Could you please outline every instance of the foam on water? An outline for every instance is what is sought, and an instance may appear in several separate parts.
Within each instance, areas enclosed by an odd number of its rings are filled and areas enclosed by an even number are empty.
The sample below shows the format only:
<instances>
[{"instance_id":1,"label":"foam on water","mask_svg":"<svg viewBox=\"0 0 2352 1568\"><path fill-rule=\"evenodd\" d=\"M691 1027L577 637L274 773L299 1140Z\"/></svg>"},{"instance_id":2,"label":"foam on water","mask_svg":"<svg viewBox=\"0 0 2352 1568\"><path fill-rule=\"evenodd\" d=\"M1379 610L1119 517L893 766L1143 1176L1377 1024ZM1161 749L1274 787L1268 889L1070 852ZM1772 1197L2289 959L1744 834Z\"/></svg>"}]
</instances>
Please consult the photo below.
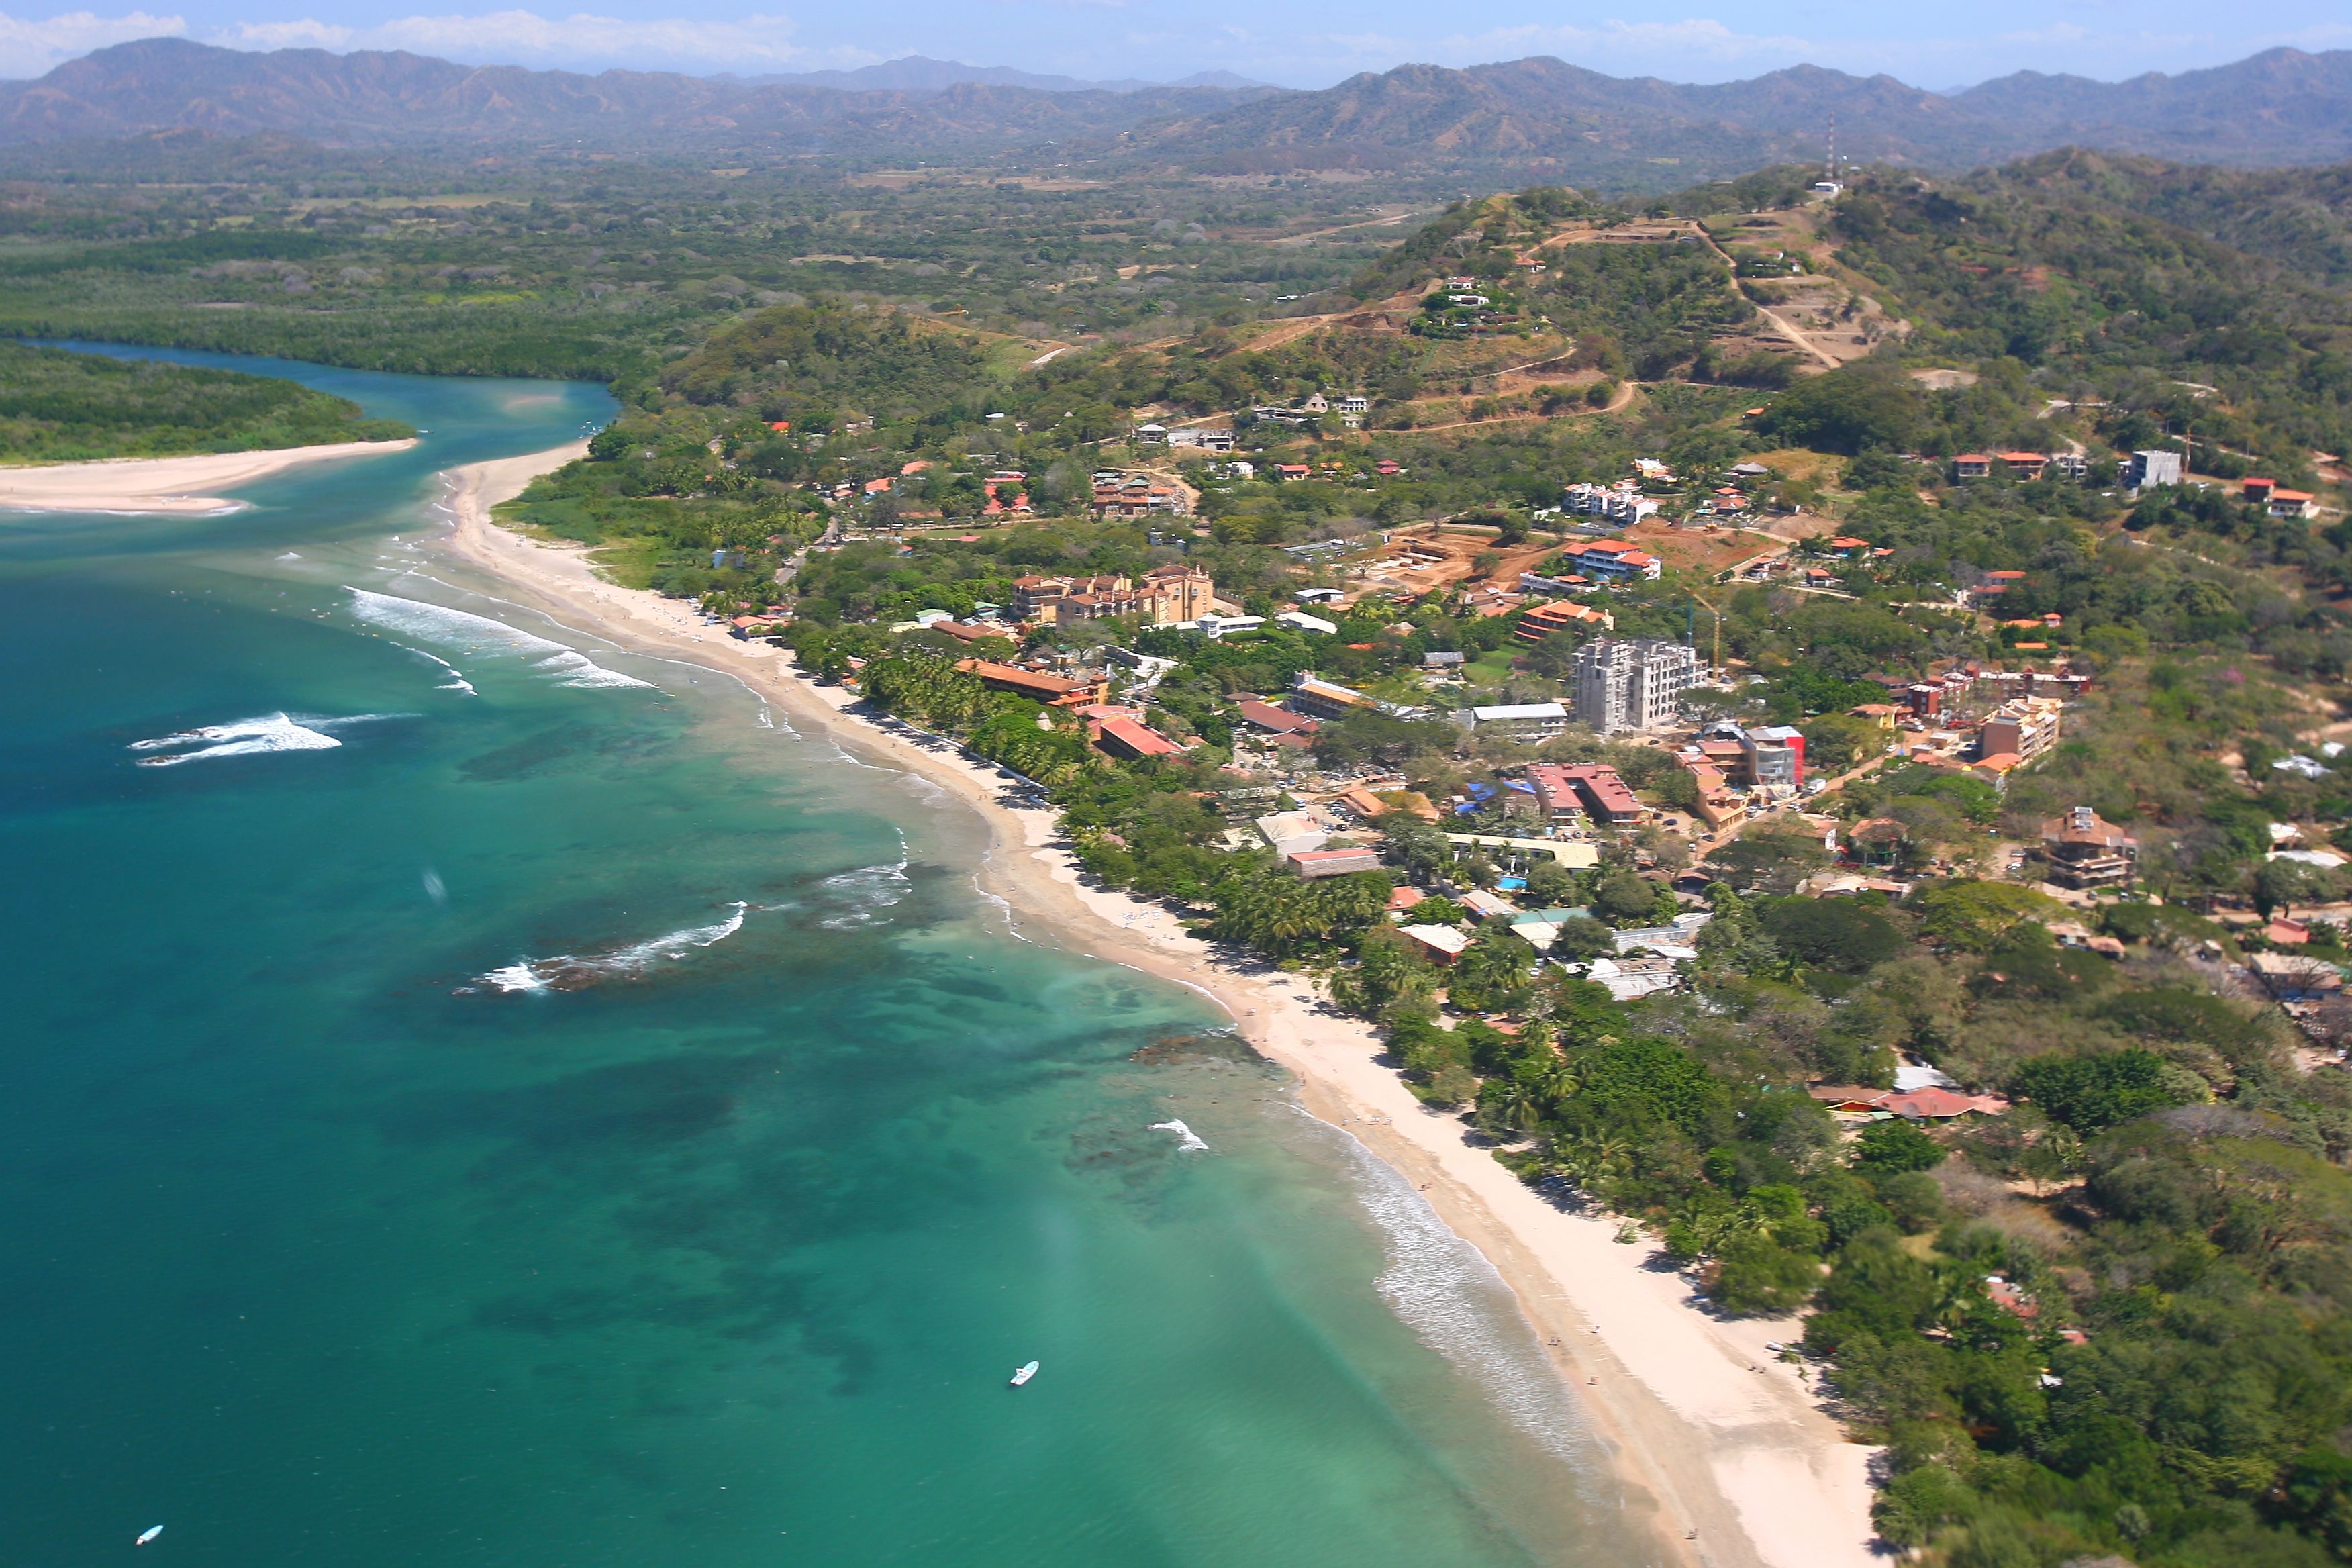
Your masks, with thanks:
<instances>
[{"instance_id":1,"label":"foam on water","mask_svg":"<svg viewBox=\"0 0 2352 1568\"><path fill-rule=\"evenodd\" d=\"M436 689L458 691L469 695L478 695L475 689L456 666L446 659L422 648L417 648L406 644L395 643L395 646L442 667L450 678L437 686Z\"/></svg>"},{"instance_id":2,"label":"foam on water","mask_svg":"<svg viewBox=\"0 0 2352 1568\"><path fill-rule=\"evenodd\" d=\"M739 931L751 905L739 900L727 918L715 923L676 931L656 938L588 956L564 954L542 959L526 959L483 973L477 978L483 984L504 994L579 990L608 980L639 978L693 952L714 945Z\"/></svg>"},{"instance_id":3,"label":"foam on water","mask_svg":"<svg viewBox=\"0 0 2352 1568\"><path fill-rule=\"evenodd\" d=\"M1508 1286L1483 1254L1451 1230L1402 1174L1351 1139L1345 1141L1357 1172L1356 1195L1384 1236L1389 1261L1374 1284L1397 1315L1423 1341L1469 1374L1510 1420L1549 1453L1589 1472L1593 1460L1591 1440L1580 1413L1511 1300Z\"/></svg>"},{"instance_id":4,"label":"foam on water","mask_svg":"<svg viewBox=\"0 0 2352 1568\"><path fill-rule=\"evenodd\" d=\"M818 922L828 929L848 929L876 923L881 911L902 902L911 887L902 844L902 857L897 863L862 868L824 879L822 887L852 901L854 906L845 912Z\"/></svg>"},{"instance_id":5,"label":"foam on water","mask_svg":"<svg viewBox=\"0 0 2352 1568\"><path fill-rule=\"evenodd\" d=\"M424 640L474 652L505 652L531 658L535 668L563 678L559 684L580 688L651 688L653 684L600 666L567 645L531 634L491 618L446 606L346 586L353 597L353 611L362 620Z\"/></svg>"},{"instance_id":6,"label":"foam on water","mask_svg":"<svg viewBox=\"0 0 2352 1568\"><path fill-rule=\"evenodd\" d=\"M1167 1121L1150 1124L1150 1130L1172 1131L1178 1138L1178 1150L1182 1152L1207 1152L1209 1147L1181 1119L1172 1119Z\"/></svg>"},{"instance_id":7,"label":"foam on water","mask_svg":"<svg viewBox=\"0 0 2352 1568\"><path fill-rule=\"evenodd\" d=\"M367 714L341 717L305 715L298 720L282 711L131 742L126 749L161 754L141 757L136 765L150 767L170 766L192 761L289 752L336 749L344 743L327 731L347 725L378 721L400 715Z\"/></svg>"}]
</instances>

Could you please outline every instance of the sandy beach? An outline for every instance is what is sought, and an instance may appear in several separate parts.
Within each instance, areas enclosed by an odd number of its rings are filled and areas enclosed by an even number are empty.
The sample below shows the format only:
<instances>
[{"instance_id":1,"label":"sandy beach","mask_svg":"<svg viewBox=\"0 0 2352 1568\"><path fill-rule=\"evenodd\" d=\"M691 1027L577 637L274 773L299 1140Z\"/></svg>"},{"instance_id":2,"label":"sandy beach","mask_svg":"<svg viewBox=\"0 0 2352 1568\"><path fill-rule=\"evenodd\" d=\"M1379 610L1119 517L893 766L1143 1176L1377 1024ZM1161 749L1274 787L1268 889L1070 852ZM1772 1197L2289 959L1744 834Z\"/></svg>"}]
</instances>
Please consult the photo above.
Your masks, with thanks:
<instances>
[{"instance_id":1,"label":"sandy beach","mask_svg":"<svg viewBox=\"0 0 2352 1568\"><path fill-rule=\"evenodd\" d=\"M293 448L157 458L126 458L82 463L0 468L0 510L209 515L237 510L246 503L210 491L237 488L299 466L322 461L387 454L410 449L418 443L414 437L395 441L340 443Z\"/></svg>"},{"instance_id":2,"label":"sandy beach","mask_svg":"<svg viewBox=\"0 0 2352 1568\"><path fill-rule=\"evenodd\" d=\"M585 448L577 445L451 472L449 550L563 619L643 652L691 660L744 679L804 730L820 730L859 755L922 774L971 805L992 836L982 881L1013 908L1024 932L1182 984L1213 997L1256 1047L1297 1074L1305 1108L1354 1137L1419 1187L1442 1218L1495 1265L1587 1408L1631 1492L1650 1503L1664 1560L1734 1568L1858 1568L1883 1561L1872 1549L1868 1448L1847 1442L1802 1369L1777 1362L1763 1344L1800 1334L1795 1320L1718 1321L1696 1302L1689 1284L1647 1240L1620 1245L1614 1218L1564 1211L1513 1177L1458 1118L1423 1109L1380 1058L1381 1047L1367 1026L1326 1009L1311 981L1270 970L1229 968L1162 907L1083 885L1072 858L1055 844L1052 812L1017 801L999 773L912 730L854 714L855 695L801 678L782 649L733 639L683 604L603 581L580 550L532 542L491 524L490 509Z\"/></svg>"}]
</instances>

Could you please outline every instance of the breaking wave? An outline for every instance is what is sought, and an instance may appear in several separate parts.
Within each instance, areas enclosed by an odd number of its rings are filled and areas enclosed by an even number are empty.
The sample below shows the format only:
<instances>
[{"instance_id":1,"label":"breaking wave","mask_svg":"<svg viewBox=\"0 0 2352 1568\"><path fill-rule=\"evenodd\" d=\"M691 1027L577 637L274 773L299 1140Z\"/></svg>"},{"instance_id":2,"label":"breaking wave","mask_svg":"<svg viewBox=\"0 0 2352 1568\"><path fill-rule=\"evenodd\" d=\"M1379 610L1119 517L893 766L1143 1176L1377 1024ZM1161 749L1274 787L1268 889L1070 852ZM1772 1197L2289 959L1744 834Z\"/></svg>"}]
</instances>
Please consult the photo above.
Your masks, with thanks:
<instances>
[{"instance_id":1,"label":"breaking wave","mask_svg":"<svg viewBox=\"0 0 2352 1568\"><path fill-rule=\"evenodd\" d=\"M1150 1124L1150 1130L1172 1131L1178 1138L1178 1150L1184 1152L1207 1152L1209 1147L1181 1119L1173 1119L1164 1122Z\"/></svg>"},{"instance_id":2,"label":"breaking wave","mask_svg":"<svg viewBox=\"0 0 2352 1568\"><path fill-rule=\"evenodd\" d=\"M654 684L603 667L566 645L523 631L489 617L434 604L347 587L353 597L353 612L363 621L423 640L477 653L507 653L530 659L535 668L561 679L559 684L584 689L649 688Z\"/></svg>"},{"instance_id":3,"label":"breaking wave","mask_svg":"<svg viewBox=\"0 0 2352 1568\"><path fill-rule=\"evenodd\" d=\"M469 695L478 695L476 689L458 668L448 660L428 651L401 643L394 643L396 647L442 667L448 678L437 686L436 689L454 690Z\"/></svg>"},{"instance_id":4,"label":"breaking wave","mask_svg":"<svg viewBox=\"0 0 2352 1568\"><path fill-rule=\"evenodd\" d=\"M851 902L852 907L843 913L818 921L827 929L849 929L877 923L883 911L901 902L912 889L903 852L901 859L893 864L866 867L824 879L821 884L828 891Z\"/></svg>"},{"instance_id":5,"label":"breaking wave","mask_svg":"<svg viewBox=\"0 0 2352 1568\"><path fill-rule=\"evenodd\" d=\"M478 976L480 984L505 994L583 990L608 980L641 978L669 963L680 960L695 950L710 947L739 931L751 905L738 901L727 918L712 924L689 928L594 955L561 955L540 959L526 959Z\"/></svg>"},{"instance_id":6,"label":"breaking wave","mask_svg":"<svg viewBox=\"0 0 2352 1568\"><path fill-rule=\"evenodd\" d=\"M137 759L137 765L147 767L171 766L189 762L287 752L338 749L343 742L327 731L345 725L382 721L395 715L367 714L339 718L306 715L298 720L282 711L130 742L127 750L157 753Z\"/></svg>"}]
</instances>

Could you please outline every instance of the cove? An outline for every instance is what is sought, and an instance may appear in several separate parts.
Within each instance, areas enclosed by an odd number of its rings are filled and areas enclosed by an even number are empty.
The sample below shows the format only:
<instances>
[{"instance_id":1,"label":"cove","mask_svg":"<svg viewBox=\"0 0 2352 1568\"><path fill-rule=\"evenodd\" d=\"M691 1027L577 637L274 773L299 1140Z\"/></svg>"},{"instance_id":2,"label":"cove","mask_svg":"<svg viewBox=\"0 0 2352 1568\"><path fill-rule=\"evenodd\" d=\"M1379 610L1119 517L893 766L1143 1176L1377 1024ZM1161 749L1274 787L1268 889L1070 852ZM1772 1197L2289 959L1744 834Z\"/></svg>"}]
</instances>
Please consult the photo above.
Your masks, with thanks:
<instances>
[{"instance_id":1,"label":"cove","mask_svg":"<svg viewBox=\"0 0 2352 1568\"><path fill-rule=\"evenodd\" d=\"M438 469L561 444L611 408L593 386L394 376L196 353L154 356L291 375L427 431L416 451L289 474L242 492L252 509L216 520L0 516L0 706L5 1104L0 1165L11 1212L0 1531L23 1562L92 1562L162 1522L155 1552L205 1565L677 1564L1238 1565L1242 1568L1639 1563L1601 1453L1496 1280L1392 1175L1296 1109L1283 1079L1218 1032L1219 1016L1185 993L1035 942L974 889L975 822L770 714L723 676L620 650L502 604L433 554ZM1206 1150L1152 1126L1181 1119Z\"/></svg>"}]
</instances>

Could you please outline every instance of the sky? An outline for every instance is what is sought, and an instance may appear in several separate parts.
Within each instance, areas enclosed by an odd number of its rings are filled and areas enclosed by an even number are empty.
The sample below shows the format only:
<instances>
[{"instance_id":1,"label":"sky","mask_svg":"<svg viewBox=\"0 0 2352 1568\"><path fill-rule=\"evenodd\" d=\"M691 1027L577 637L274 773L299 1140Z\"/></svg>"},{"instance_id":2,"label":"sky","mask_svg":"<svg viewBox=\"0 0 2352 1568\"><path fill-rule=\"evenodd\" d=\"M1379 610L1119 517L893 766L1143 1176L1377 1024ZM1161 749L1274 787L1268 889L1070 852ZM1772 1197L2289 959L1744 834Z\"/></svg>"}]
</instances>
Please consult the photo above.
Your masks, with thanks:
<instances>
[{"instance_id":1,"label":"sky","mask_svg":"<svg viewBox=\"0 0 2352 1568\"><path fill-rule=\"evenodd\" d=\"M1723 82L1805 62L1944 90L2023 68L2109 79L2220 65L2281 44L2314 50L2352 47L2352 14L2340 0L2256 0L2219 8L2202 0L1987 0L1956 10L1874 0L1700 0L1701 9L1640 11L1613 0L1590 7L1551 0L1487 0L1453 6L1398 0L867 0L857 6L791 5L774 0L748 14L719 0L608 1L596 12L514 9L421 13L343 0L200 0L171 9L0 14L0 78L30 78L92 49L142 37L172 36L242 48L404 49L471 63L596 70L614 68L751 74L856 67L911 55L1090 78L1166 79L1213 68L1293 87L1326 87L1353 73L1418 61L1454 67L1546 54L1612 75Z\"/></svg>"}]
</instances>

